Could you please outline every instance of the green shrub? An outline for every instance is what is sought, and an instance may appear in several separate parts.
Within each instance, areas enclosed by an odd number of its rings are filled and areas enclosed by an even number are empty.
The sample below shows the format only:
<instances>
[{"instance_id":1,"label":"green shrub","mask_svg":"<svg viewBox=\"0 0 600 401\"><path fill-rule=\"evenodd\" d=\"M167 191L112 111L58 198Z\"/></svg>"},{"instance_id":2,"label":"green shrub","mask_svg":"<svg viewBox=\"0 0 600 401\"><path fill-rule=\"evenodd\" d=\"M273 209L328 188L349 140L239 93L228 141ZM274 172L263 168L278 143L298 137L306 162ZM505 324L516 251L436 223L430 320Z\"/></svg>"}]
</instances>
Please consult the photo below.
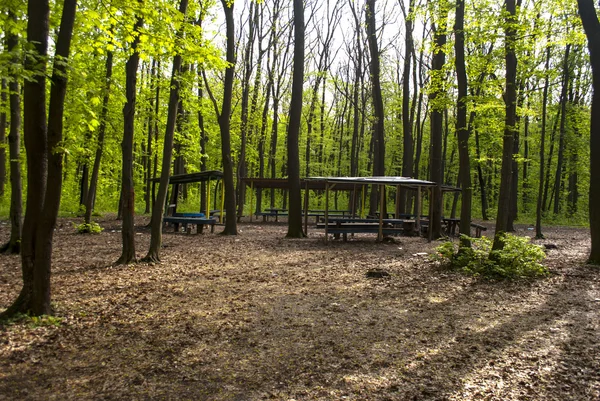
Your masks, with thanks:
<instances>
[{"instance_id":1,"label":"green shrub","mask_svg":"<svg viewBox=\"0 0 600 401\"><path fill-rule=\"evenodd\" d=\"M101 226L97 223L96 222L92 222L88 224L84 223L78 225L74 225L78 233L82 234L87 233L94 234L98 234L102 232L103 230Z\"/></svg>"},{"instance_id":2,"label":"green shrub","mask_svg":"<svg viewBox=\"0 0 600 401\"><path fill-rule=\"evenodd\" d=\"M11 325L23 323L32 328L47 326L54 326L59 327L64 319L56 316L47 315L37 316L31 316L27 314L19 313L15 315L0 322L2 324Z\"/></svg>"},{"instance_id":3,"label":"green shrub","mask_svg":"<svg viewBox=\"0 0 600 401\"><path fill-rule=\"evenodd\" d=\"M437 248L436 258L450 267L461 270L468 274L493 278L516 278L544 276L548 274L547 268L540 263L546 257L542 247L531 243L529 237L520 237L510 234L503 234L504 248L500 250L492 251L492 241L486 237L478 238L469 238L472 247L459 247L451 242L446 242Z\"/></svg>"}]
</instances>

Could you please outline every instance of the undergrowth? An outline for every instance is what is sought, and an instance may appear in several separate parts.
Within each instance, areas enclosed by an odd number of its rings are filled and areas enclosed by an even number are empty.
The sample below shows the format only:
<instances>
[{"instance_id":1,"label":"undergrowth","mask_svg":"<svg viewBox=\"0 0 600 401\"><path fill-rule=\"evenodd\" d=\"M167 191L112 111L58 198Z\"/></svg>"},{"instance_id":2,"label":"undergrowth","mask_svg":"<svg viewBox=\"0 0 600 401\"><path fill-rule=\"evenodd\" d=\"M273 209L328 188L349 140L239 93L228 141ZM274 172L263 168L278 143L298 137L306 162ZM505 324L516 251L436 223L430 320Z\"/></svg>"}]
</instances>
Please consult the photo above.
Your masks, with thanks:
<instances>
[{"instance_id":1,"label":"undergrowth","mask_svg":"<svg viewBox=\"0 0 600 401\"><path fill-rule=\"evenodd\" d=\"M63 318L49 315L36 316L32 316L25 314L20 313L15 315L0 322L1 324L10 325L20 323L25 323L28 327L33 328L48 326L53 326L58 327L61 325Z\"/></svg>"},{"instance_id":2,"label":"undergrowth","mask_svg":"<svg viewBox=\"0 0 600 401\"><path fill-rule=\"evenodd\" d=\"M471 243L471 247L461 247L449 241L444 243L437 248L435 258L450 268L457 269L471 275L493 278L507 278L512 279L530 277L540 277L548 274L548 269L540 263L545 257L545 253L542 247L531 243L529 237L521 237L505 233L503 235L504 249L492 251L492 240L486 237L478 238L467 237Z\"/></svg>"},{"instance_id":3,"label":"undergrowth","mask_svg":"<svg viewBox=\"0 0 600 401\"><path fill-rule=\"evenodd\" d=\"M79 234L83 234L87 233L94 234L98 234L102 232L103 230L101 226L97 223L96 222L92 222L88 224L87 223L83 223L78 225L76 223L75 228Z\"/></svg>"}]
</instances>

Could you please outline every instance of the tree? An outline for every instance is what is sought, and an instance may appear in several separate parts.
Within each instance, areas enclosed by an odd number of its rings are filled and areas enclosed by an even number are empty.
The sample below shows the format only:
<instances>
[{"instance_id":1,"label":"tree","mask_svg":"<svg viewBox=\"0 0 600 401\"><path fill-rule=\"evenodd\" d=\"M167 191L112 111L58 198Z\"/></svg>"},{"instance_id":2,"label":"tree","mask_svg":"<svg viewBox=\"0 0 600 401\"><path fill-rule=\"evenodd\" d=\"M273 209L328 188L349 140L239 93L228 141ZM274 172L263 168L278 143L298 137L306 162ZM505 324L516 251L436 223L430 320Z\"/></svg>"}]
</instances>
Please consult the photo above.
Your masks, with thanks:
<instances>
[{"instance_id":1,"label":"tree","mask_svg":"<svg viewBox=\"0 0 600 401\"><path fill-rule=\"evenodd\" d=\"M6 41L8 51L11 55L11 61L13 66L9 71L9 82L8 86L9 92L10 124L8 139L9 147L10 169L11 197L9 216L11 224L11 234L7 243L0 247L0 252L6 252L14 254L18 254L21 247L22 215L22 187L20 154L21 136L20 132L21 128L21 101L19 79L15 66L19 65L20 61L20 53L18 50L18 36L14 31L8 30ZM11 10L9 13L9 20L14 24L17 18L16 14Z\"/></svg>"},{"instance_id":2,"label":"tree","mask_svg":"<svg viewBox=\"0 0 600 401\"><path fill-rule=\"evenodd\" d=\"M35 51L29 54L25 62L25 70L33 73L34 78L25 82L24 89L24 134L27 153L28 179L28 192L21 251L23 280L23 287L18 297L1 316L10 316L16 313L30 312L35 315L51 314L50 278L53 234L59 209L62 183L62 163L64 155L62 144L62 137L64 102L67 85L67 61L69 54L77 1L73 0L65 0L56 46L56 52L52 75L48 118L46 118L46 79L45 75L48 41L50 8L48 0L29 0L28 7L27 41Z\"/></svg>"},{"instance_id":3,"label":"tree","mask_svg":"<svg viewBox=\"0 0 600 401\"><path fill-rule=\"evenodd\" d=\"M600 264L600 211L597 206L600 202L600 23L592 0L578 0L579 13L588 42L588 46L590 53L590 61L592 69L593 89L591 112L590 137L590 177L589 206L591 241L591 248L589 258L589 263L596 264Z\"/></svg>"},{"instance_id":4,"label":"tree","mask_svg":"<svg viewBox=\"0 0 600 401\"><path fill-rule=\"evenodd\" d=\"M516 7L515 0L506 0L505 5L506 10L505 33L505 53L506 71L504 100L505 102L505 124L503 140L503 147L501 177L495 233L493 246L493 250L498 250L504 248L503 234L507 231L510 211L511 187L514 143L514 132L516 128L516 116L517 96L516 85L517 59L515 50L516 40Z\"/></svg>"},{"instance_id":5,"label":"tree","mask_svg":"<svg viewBox=\"0 0 600 401\"><path fill-rule=\"evenodd\" d=\"M126 63L126 102L123 108L124 135L121 143L122 155L121 190L122 202L121 206L122 216L122 254L116 262L116 264L128 264L136 261L134 217L135 211L135 194L133 176L133 159L134 125L136 101L137 74L139 62L139 52L137 48L140 41L140 30L143 25L143 20L140 16L136 16L136 22L134 28L135 37L131 45L131 54Z\"/></svg>"},{"instance_id":6,"label":"tree","mask_svg":"<svg viewBox=\"0 0 600 401\"><path fill-rule=\"evenodd\" d=\"M164 207L166 199L169 182L173 149L173 141L176 121L180 99L179 93L180 89L180 81L182 58L181 54L177 53L173 59L169 101L168 108L167 123L164 141L162 163L158 194L153 206L151 221L151 238L148 253L144 260L150 262L160 262L160 257L159 253L162 240L162 228ZM180 0L179 11L184 19L188 4L188 0ZM183 36L182 28L180 28L179 37Z\"/></svg>"},{"instance_id":7,"label":"tree","mask_svg":"<svg viewBox=\"0 0 600 401\"><path fill-rule=\"evenodd\" d=\"M105 77L106 83L102 104L100 123L98 131L97 145L91 179L85 200L85 215L84 220L86 224L90 224L96 195L101 160L103 152L105 135L107 124L108 103L110 98L110 92L112 75L113 59L113 51L107 51L105 65L106 73Z\"/></svg>"},{"instance_id":8,"label":"tree","mask_svg":"<svg viewBox=\"0 0 600 401\"><path fill-rule=\"evenodd\" d=\"M459 152L459 180L462 192L462 196L460 220L460 233L470 237L471 209L472 199L471 176L471 172L469 150L469 139L470 133L467 124L467 76L465 62L465 54L464 43L465 39L464 22L465 5L464 0L457 0L456 7L456 13L454 30L455 34L455 63L457 75L458 90L457 103L456 132L457 132ZM461 240L462 246L470 246L469 240L462 236Z\"/></svg>"},{"instance_id":9,"label":"tree","mask_svg":"<svg viewBox=\"0 0 600 401\"><path fill-rule=\"evenodd\" d=\"M4 196L5 192L6 178L6 150L5 146L6 140L6 135L7 117L5 105L7 102L7 96L6 92L7 88L7 82L6 78L2 78L0 84L0 199Z\"/></svg>"},{"instance_id":10,"label":"tree","mask_svg":"<svg viewBox=\"0 0 600 401\"><path fill-rule=\"evenodd\" d=\"M385 129L384 125L385 117L380 76L380 57L376 32L375 7L375 0L366 0L366 27L370 58L371 88L374 113L373 130L373 176L385 176ZM370 212L374 213L377 208L378 201L377 191L374 187L371 192L370 205ZM380 193L379 196L384 197L385 193ZM379 211L385 215L385 209Z\"/></svg>"},{"instance_id":11,"label":"tree","mask_svg":"<svg viewBox=\"0 0 600 401\"><path fill-rule=\"evenodd\" d=\"M444 104L443 99L444 95L443 90L445 55L444 47L447 41L446 33L447 15L446 5L443 1L439 6L440 7L439 23L433 23L432 29L434 33L434 40L435 46L433 50L432 69L432 83L434 88L430 96L430 101L433 102L430 120L431 129L430 168L430 180L436 183L432 190L433 199L432 200L430 230L429 237L435 239L441 237L442 206L443 208L441 186L443 182L443 167L442 148L443 126L443 114Z\"/></svg>"},{"instance_id":12,"label":"tree","mask_svg":"<svg viewBox=\"0 0 600 401\"><path fill-rule=\"evenodd\" d=\"M302 227L302 211L300 177L299 146L298 141L301 123L303 91L304 69L304 9L302 0L293 0L294 18L294 54L292 92L290 106L288 132L288 171L289 193L289 213L287 237L296 238L301 238L305 236Z\"/></svg>"},{"instance_id":13,"label":"tree","mask_svg":"<svg viewBox=\"0 0 600 401\"><path fill-rule=\"evenodd\" d=\"M548 89L549 91L549 76L548 72L550 63L550 47L547 45L546 52L546 58L544 72L544 83L542 99L542 110L540 138L540 157L539 178L538 197L536 207L536 238L540 239L544 238L542 231L542 226L541 222L542 216L542 201L544 185L544 172L545 150L546 125L547 117Z\"/></svg>"},{"instance_id":14,"label":"tree","mask_svg":"<svg viewBox=\"0 0 600 401\"><path fill-rule=\"evenodd\" d=\"M409 0L409 5L408 14L405 10L404 1L400 0L399 3L404 14L405 26L405 48L402 81L402 110L403 144L402 167L402 176L407 177L413 177L414 162L413 158L414 152L414 144L412 124L410 116L411 112L410 101L410 73L411 58L414 51L413 34L414 0ZM398 210L402 213L407 213L407 209L410 209L410 203L408 199L406 191L403 191L399 201Z\"/></svg>"},{"instance_id":15,"label":"tree","mask_svg":"<svg viewBox=\"0 0 600 401\"><path fill-rule=\"evenodd\" d=\"M231 148L231 135L230 128L235 64L236 60L235 51L235 28L233 14L233 3L226 0L220 0L224 11L226 24L226 60L228 64L225 71L222 106L220 111L216 99L211 91L205 75L206 88L213 104L217 118L221 135L221 152L223 167L223 183L225 190L225 212L227 217L225 223L225 227L222 233L224 235L237 235L237 230L236 207L234 173Z\"/></svg>"}]
</instances>

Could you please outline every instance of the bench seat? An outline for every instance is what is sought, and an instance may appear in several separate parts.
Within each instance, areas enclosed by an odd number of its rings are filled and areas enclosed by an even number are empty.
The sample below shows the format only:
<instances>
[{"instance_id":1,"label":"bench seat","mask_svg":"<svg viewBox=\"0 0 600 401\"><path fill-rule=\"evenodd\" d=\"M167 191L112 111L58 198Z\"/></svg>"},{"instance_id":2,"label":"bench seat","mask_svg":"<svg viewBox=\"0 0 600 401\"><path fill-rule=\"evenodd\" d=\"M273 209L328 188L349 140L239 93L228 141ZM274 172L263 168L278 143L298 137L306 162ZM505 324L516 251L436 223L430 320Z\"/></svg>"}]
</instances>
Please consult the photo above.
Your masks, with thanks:
<instances>
[{"instance_id":1,"label":"bench seat","mask_svg":"<svg viewBox=\"0 0 600 401\"><path fill-rule=\"evenodd\" d=\"M166 216L162 218L164 224L170 223L173 224L175 231L179 231L179 225L182 224L187 232L187 225L196 225L197 229L197 233L202 233L203 227L205 225L211 225L211 232L214 232L214 227L217 221L216 219L209 218L195 217L173 216Z\"/></svg>"}]
</instances>

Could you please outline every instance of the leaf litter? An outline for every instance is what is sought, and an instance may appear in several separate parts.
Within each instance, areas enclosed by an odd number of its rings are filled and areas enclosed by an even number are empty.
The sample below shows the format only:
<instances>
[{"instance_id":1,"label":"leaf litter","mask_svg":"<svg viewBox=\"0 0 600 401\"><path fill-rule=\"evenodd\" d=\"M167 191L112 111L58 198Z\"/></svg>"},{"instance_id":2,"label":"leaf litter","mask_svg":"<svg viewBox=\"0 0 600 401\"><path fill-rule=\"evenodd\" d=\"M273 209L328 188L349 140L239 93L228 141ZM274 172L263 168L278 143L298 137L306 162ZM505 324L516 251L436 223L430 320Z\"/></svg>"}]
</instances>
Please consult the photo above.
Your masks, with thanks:
<instances>
[{"instance_id":1,"label":"leaf litter","mask_svg":"<svg viewBox=\"0 0 600 401\"><path fill-rule=\"evenodd\" d=\"M161 264L111 265L120 255L119 223L109 216L99 221L105 230L99 235L76 235L68 218L60 220L54 241L52 291L58 324L33 324L27 320L0 327L0 400L41 399L350 400L600 400L600 270L584 264L590 245L589 230L573 228L546 228L544 243L551 244L545 262L552 274L540 280L491 282L443 270L422 253L431 254L439 242L428 243L422 238L400 237L390 243L376 243L371 236L361 235L325 244L323 234L310 229L308 239L285 239L285 224L240 223L241 234L235 238L208 233L200 235L164 232ZM20 257L0 255L0 308L5 309L20 291ZM141 258L149 243L148 217L137 219L136 247ZM0 225L0 240L8 239L8 225ZM524 226L517 233L532 235Z\"/></svg>"}]
</instances>

